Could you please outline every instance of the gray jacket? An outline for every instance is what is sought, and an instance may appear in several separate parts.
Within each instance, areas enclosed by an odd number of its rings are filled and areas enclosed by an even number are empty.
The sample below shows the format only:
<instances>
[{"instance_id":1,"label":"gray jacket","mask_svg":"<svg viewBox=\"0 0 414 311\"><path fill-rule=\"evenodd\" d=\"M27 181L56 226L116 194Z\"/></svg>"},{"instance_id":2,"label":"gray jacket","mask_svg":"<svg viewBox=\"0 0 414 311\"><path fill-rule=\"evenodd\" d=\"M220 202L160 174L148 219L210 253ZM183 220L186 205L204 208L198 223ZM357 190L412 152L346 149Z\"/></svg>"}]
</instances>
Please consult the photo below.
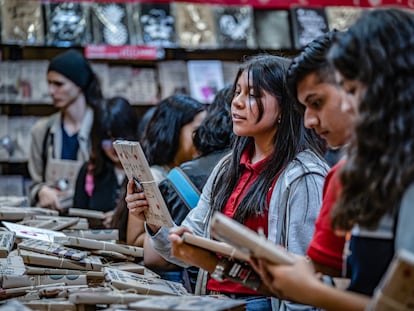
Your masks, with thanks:
<instances>
[{"instance_id":1,"label":"gray jacket","mask_svg":"<svg viewBox=\"0 0 414 311\"><path fill-rule=\"evenodd\" d=\"M305 151L298 154L296 158L290 163L279 177L274 187L270 202L268 219L269 225L268 239L284 246L291 252L303 255L305 254L314 232L314 225L321 206L324 178L329 169L328 165L311 151ZM218 173L219 163L212 173L203 189L198 205L185 218L182 225L191 229L196 235L210 238L210 222L213 211L210 207L210 198L213 181ZM169 261L184 267L189 266L173 257L170 252L170 243L168 239L168 228L161 228L158 232L150 237L154 248ZM294 304L287 302L281 308L279 299L272 298L272 310L278 310L284 307L288 310L312 310L312 307ZM205 294L208 275L206 271L200 269L196 290L196 294Z\"/></svg>"},{"instance_id":2,"label":"gray jacket","mask_svg":"<svg viewBox=\"0 0 414 311\"><path fill-rule=\"evenodd\" d=\"M44 162L44 158L48 159L52 158L59 159L61 158L62 148L61 113L58 112L50 116L41 119L35 123L31 130L31 141L30 152L28 162L28 168L32 181L29 194L31 205L35 205L37 200L37 194L41 187L48 182L44 178L46 163ZM93 113L92 109L88 107L80 130L78 134L79 148L77 158L81 163L85 162L89 159L90 145L90 132L93 120Z\"/></svg>"}]
</instances>

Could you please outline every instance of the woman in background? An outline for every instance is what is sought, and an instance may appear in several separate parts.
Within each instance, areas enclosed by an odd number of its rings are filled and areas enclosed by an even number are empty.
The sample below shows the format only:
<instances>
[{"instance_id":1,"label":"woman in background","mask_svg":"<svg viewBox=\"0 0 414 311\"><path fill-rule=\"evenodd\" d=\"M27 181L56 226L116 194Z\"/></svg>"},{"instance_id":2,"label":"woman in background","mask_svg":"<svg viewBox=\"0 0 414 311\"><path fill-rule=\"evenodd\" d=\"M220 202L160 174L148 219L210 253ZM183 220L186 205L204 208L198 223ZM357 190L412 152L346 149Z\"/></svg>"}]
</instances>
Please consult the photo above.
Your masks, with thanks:
<instances>
[{"instance_id":1,"label":"woman in background","mask_svg":"<svg viewBox=\"0 0 414 311\"><path fill-rule=\"evenodd\" d=\"M102 101L96 112L91 132L91 137L92 149L89 161L83 164L78 175L76 183L74 199L74 207L101 211L105 212L103 222L97 226L102 226L109 229L111 225L113 212L120 198L120 188L125 178L124 170L112 145L114 140L118 139L137 140L138 118L136 112L126 99L121 97L114 97Z\"/></svg>"}]
</instances>

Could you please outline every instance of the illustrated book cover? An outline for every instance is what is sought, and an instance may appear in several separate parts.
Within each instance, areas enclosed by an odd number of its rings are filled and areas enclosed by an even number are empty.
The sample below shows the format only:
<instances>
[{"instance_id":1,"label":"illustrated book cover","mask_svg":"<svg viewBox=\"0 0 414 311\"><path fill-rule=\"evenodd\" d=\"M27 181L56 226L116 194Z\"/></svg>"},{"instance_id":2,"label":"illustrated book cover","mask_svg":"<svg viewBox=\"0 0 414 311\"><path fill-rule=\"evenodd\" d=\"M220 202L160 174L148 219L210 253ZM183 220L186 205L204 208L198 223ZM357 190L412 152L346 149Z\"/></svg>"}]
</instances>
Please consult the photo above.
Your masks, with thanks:
<instances>
[{"instance_id":1,"label":"illustrated book cover","mask_svg":"<svg viewBox=\"0 0 414 311\"><path fill-rule=\"evenodd\" d=\"M157 226L173 227L173 221L163 198L157 184L154 180L149 166L143 151L139 142L120 140L116 140L113 144L128 179L134 179L138 185L137 186L142 187L149 205L149 208L145 210L145 215L147 223Z\"/></svg>"}]
</instances>

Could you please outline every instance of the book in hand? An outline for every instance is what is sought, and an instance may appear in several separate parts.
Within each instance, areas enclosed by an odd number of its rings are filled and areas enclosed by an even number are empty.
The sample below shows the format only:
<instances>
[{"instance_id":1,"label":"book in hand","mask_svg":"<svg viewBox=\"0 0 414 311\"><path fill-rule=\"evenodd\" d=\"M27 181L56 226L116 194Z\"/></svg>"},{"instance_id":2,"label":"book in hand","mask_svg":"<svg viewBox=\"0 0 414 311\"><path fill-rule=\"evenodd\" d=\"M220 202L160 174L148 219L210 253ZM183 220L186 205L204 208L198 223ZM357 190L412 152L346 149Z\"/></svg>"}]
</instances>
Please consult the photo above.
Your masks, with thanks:
<instances>
[{"instance_id":1,"label":"book in hand","mask_svg":"<svg viewBox=\"0 0 414 311\"><path fill-rule=\"evenodd\" d=\"M228 243L243 252L257 258L265 259L275 264L293 264L295 260L295 256L282 247L273 243L249 228L219 212L215 212L212 219L210 230L213 237L217 239Z\"/></svg>"},{"instance_id":2,"label":"book in hand","mask_svg":"<svg viewBox=\"0 0 414 311\"><path fill-rule=\"evenodd\" d=\"M402 248L394 257L387 271L384 275L379 285L375 291L373 298L367 310L372 311L407 311L414 310L414 254Z\"/></svg>"},{"instance_id":3,"label":"book in hand","mask_svg":"<svg viewBox=\"0 0 414 311\"><path fill-rule=\"evenodd\" d=\"M174 223L156 182L155 182L146 158L139 142L122 140L116 140L113 144L128 179L134 179L143 190L145 194L149 207L144 212L147 223L156 226L172 227Z\"/></svg>"},{"instance_id":4,"label":"book in hand","mask_svg":"<svg viewBox=\"0 0 414 311\"><path fill-rule=\"evenodd\" d=\"M189 233L185 232L182 237L183 241L188 244L202 248L220 255L233 259L244 261L249 261L249 255L239 250L225 242L217 241L202 237Z\"/></svg>"}]
</instances>

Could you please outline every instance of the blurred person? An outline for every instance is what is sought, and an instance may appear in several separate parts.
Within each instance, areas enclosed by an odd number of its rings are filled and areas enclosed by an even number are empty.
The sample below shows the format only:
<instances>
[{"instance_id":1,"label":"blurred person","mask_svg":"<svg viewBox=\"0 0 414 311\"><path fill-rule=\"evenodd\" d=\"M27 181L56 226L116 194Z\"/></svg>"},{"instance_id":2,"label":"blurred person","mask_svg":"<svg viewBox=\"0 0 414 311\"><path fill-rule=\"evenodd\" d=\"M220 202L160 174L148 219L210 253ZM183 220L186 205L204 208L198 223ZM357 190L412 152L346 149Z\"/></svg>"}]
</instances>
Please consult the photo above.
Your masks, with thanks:
<instances>
[{"instance_id":1,"label":"blurred person","mask_svg":"<svg viewBox=\"0 0 414 311\"><path fill-rule=\"evenodd\" d=\"M84 163L79 172L76 182L73 207L77 208L81 208L101 211L105 212L104 217L101 224L95 224L99 227L111 228L112 218L115 208L120 198L121 186L125 178L125 173L118 157L112 145L116 139L137 140L138 117L135 110L125 98L121 97L114 97L102 100L96 112L91 132L91 139L92 149L89 161Z\"/></svg>"},{"instance_id":2,"label":"blurred person","mask_svg":"<svg viewBox=\"0 0 414 311\"><path fill-rule=\"evenodd\" d=\"M74 182L80 165L88 160L90 151L90 132L93 120L94 108L101 99L102 95L99 82L88 61L76 50L70 49L52 59L49 64L47 75L50 96L52 97L53 104L59 111L51 116L43 118L36 122L31 131L31 144L28 162L28 167L32 183L30 189L30 199L31 205L38 205L42 207L53 209L63 212L65 208L71 207L72 203Z\"/></svg>"}]
</instances>

